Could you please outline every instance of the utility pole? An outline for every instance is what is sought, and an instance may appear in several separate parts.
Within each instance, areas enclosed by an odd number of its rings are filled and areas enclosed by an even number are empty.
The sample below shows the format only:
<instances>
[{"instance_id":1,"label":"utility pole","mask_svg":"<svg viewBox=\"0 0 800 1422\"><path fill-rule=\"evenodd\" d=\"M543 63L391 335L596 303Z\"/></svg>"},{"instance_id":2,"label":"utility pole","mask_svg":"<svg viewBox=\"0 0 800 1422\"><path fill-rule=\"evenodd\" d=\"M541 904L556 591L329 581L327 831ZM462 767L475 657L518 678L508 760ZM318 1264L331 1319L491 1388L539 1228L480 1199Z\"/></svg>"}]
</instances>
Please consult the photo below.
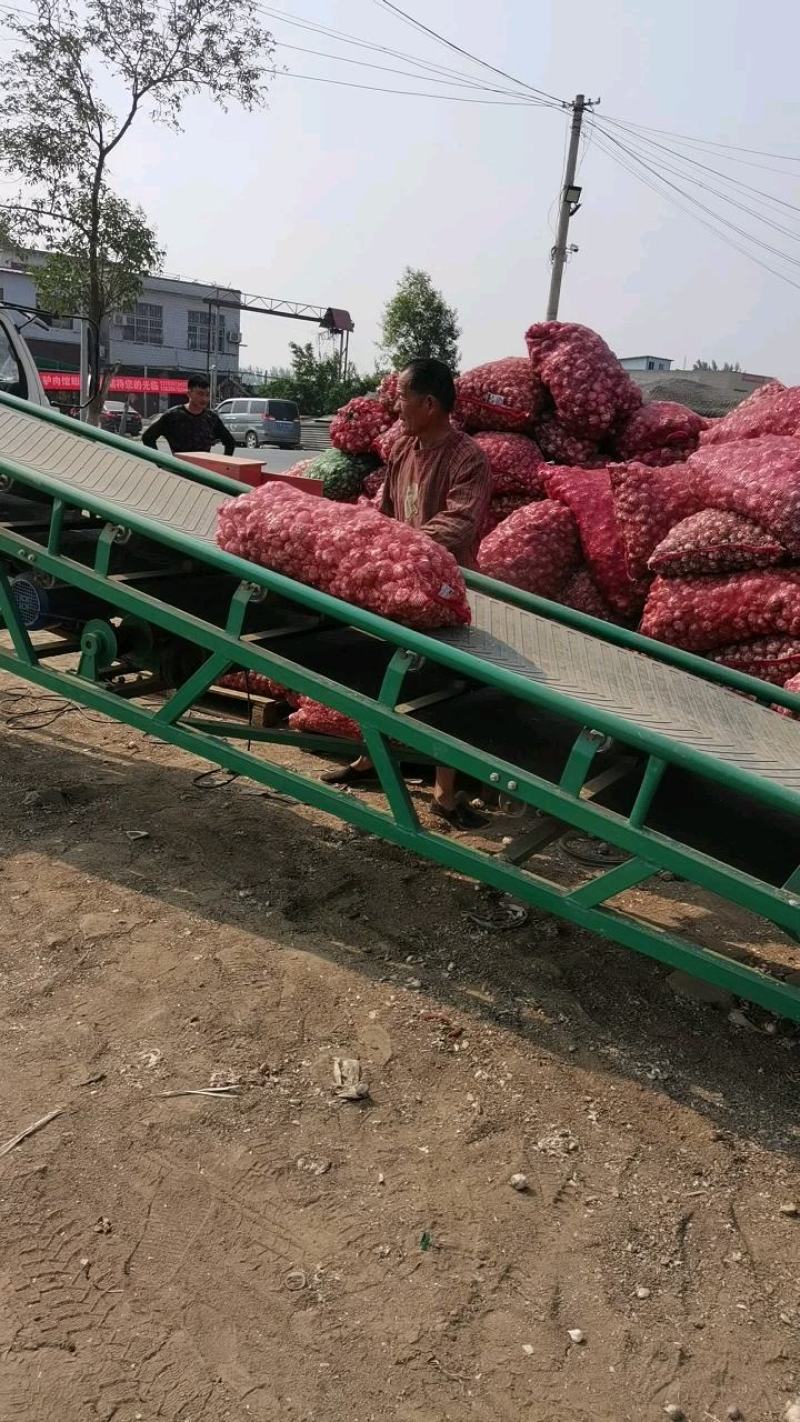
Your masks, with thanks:
<instances>
[{"instance_id":1,"label":"utility pole","mask_svg":"<svg viewBox=\"0 0 800 1422\"><path fill-rule=\"evenodd\" d=\"M572 117L570 139L562 189L556 241L551 253L552 269L546 316L547 321L557 320L563 272L569 250L567 244L570 218L577 212L580 205L581 188L575 185L575 178L583 115L587 108L591 107L592 100L587 103L583 94L578 94L572 104Z\"/></svg>"}]
</instances>

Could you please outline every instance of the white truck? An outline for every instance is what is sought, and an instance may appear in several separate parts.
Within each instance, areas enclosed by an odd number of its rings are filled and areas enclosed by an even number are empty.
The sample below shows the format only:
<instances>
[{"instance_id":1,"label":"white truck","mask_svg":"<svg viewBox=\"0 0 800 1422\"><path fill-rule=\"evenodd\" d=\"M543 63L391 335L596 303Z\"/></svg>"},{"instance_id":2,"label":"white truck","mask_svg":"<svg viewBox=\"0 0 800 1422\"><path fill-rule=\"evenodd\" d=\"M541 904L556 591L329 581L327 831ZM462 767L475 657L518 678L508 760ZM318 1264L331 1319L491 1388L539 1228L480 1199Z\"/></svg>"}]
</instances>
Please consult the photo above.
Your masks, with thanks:
<instances>
[{"instance_id":1,"label":"white truck","mask_svg":"<svg viewBox=\"0 0 800 1422\"><path fill-rule=\"evenodd\" d=\"M24 398L37 405L46 406L50 403L45 392L36 366L21 330L32 318L9 308L0 308L0 391Z\"/></svg>"}]
</instances>

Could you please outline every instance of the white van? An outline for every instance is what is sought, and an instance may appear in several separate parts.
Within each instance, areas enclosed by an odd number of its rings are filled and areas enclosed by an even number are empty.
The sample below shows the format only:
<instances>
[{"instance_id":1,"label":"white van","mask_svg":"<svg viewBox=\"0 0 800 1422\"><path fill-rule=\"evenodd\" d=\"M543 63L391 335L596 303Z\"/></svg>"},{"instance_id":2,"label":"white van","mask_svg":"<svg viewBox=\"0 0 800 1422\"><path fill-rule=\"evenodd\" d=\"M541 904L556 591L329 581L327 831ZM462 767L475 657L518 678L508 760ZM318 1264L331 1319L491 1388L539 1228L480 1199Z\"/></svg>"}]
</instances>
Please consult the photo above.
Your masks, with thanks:
<instances>
[{"instance_id":1,"label":"white van","mask_svg":"<svg viewBox=\"0 0 800 1422\"><path fill-rule=\"evenodd\" d=\"M49 406L50 402L47 397L34 361L20 328L30 318L7 309L0 309L0 391L26 399L39 406Z\"/></svg>"}]
</instances>

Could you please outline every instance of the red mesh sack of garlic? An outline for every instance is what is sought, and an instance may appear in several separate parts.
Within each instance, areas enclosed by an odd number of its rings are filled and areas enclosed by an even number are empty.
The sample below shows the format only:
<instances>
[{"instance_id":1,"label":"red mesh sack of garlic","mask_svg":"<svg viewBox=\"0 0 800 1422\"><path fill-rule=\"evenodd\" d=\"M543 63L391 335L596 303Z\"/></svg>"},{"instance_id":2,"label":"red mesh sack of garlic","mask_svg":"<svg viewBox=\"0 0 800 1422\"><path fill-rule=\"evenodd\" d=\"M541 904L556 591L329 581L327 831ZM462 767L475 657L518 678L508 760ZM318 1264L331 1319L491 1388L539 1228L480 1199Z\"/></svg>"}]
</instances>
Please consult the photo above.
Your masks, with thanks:
<instances>
[{"instance_id":1,"label":"red mesh sack of garlic","mask_svg":"<svg viewBox=\"0 0 800 1422\"><path fill-rule=\"evenodd\" d=\"M782 543L791 557L800 557L800 439L772 435L714 446L702 446L687 462L702 495L704 506L736 512L762 525Z\"/></svg>"},{"instance_id":2,"label":"red mesh sack of garlic","mask_svg":"<svg viewBox=\"0 0 800 1422\"><path fill-rule=\"evenodd\" d=\"M543 454L547 459L566 466L574 466L590 467L604 462L599 455L597 442L569 433L554 414L539 416L534 432L536 440Z\"/></svg>"},{"instance_id":3,"label":"red mesh sack of garlic","mask_svg":"<svg viewBox=\"0 0 800 1422\"><path fill-rule=\"evenodd\" d=\"M542 403L543 395L541 384L532 371L530 362L523 357L510 357L479 366L461 375L456 381L457 399L455 416L468 432L495 431L529 433Z\"/></svg>"},{"instance_id":4,"label":"red mesh sack of garlic","mask_svg":"<svg viewBox=\"0 0 800 1422\"><path fill-rule=\"evenodd\" d=\"M781 436L796 436L800 431L800 387L785 388L778 382L773 382L759 388L750 396L727 415L711 422L702 435L700 442L702 446L715 445L770 435Z\"/></svg>"},{"instance_id":5,"label":"red mesh sack of garlic","mask_svg":"<svg viewBox=\"0 0 800 1422\"><path fill-rule=\"evenodd\" d=\"M531 498L542 497L544 493L541 474L542 455L534 441L524 435L498 432L485 432L474 435L475 441L483 450L488 459L492 481L493 495L509 493L522 493Z\"/></svg>"},{"instance_id":6,"label":"red mesh sack of garlic","mask_svg":"<svg viewBox=\"0 0 800 1422\"><path fill-rule=\"evenodd\" d=\"M645 586L633 584L628 574L625 549L617 522L608 469L560 468L556 466L543 472L547 495L569 508L575 520L585 561L602 597L622 616L632 616L641 610L646 590Z\"/></svg>"},{"instance_id":7,"label":"red mesh sack of garlic","mask_svg":"<svg viewBox=\"0 0 800 1422\"><path fill-rule=\"evenodd\" d=\"M580 564L580 550L575 523L569 510L562 504L548 499L525 506L510 516L481 542L478 557L478 568L481 573L546 598L554 598Z\"/></svg>"},{"instance_id":8,"label":"red mesh sack of garlic","mask_svg":"<svg viewBox=\"0 0 800 1422\"><path fill-rule=\"evenodd\" d=\"M389 427L381 432L375 439L373 443L373 449L384 464L388 461L389 456L398 438L408 433L402 419L396 419Z\"/></svg>"},{"instance_id":9,"label":"red mesh sack of garlic","mask_svg":"<svg viewBox=\"0 0 800 1422\"><path fill-rule=\"evenodd\" d=\"M722 648L711 654L711 660L777 685L784 686L788 677L800 676L800 638L764 637Z\"/></svg>"},{"instance_id":10,"label":"red mesh sack of garlic","mask_svg":"<svg viewBox=\"0 0 800 1422\"><path fill-rule=\"evenodd\" d=\"M705 652L760 637L800 636L800 572L786 569L767 569L699 579L657 578L650 591L640 626L643 634L690 651Z\"/></svg>"},{"instance_id":11,"label":"red mesh sack of garlic","mask_svg":"<svg viewBox=\"0 0 800 1422\"><path fill-rule=\"evenodd\" d=\"M380 382L377 393L377 399L393 417L397 414L398 406L398 383L400 371L392 371L385 375Z\"/></svg>"},{"instance_id":12,"label":"red mesh sack of garlic","mask_svg":"<svg viewBox=\"0 0 800 1422\"><path fill-rule=\"evenodd\" d=\"M486 537L512 514L521 508L529 505L531 501L527 494L503 494L493 497L490 501L482 534L482 539Z\"/></svg>"},{"instance_id":13,"label":"red mesh sack of garlic","mask_svg":"<svg viewBox=\"0 0 800 1422\"><path fill-rule=\"evenodd\" d=\"M695 481L687 463L655 468L637 462L623 465L609 465L609 473L617 520L624 546L629 576L636 582L648 576L648 562L655 549L675 525L704 507L703 501L696 491Z\"/></svg>"},{"instance_id":14,"label":"red mesh sack of garlic","mask_svg":"<svg viewBox=\"0 0 800 1422\"><path fill-rule=\"evenodd\" d=\"M657 546L648 563L651 572L662 576L686 576L724 573L769 566L783 561L787 558L786 550L773 535L756 523L737 514L715 509L706 509L679 522Z\"/></svg>"},{"instance_id":15,"label":"red mesh sack of garlic","mask_svg":"<svg viewBox=\"0 0 800 1422\"><path fill-rule=\"evenodd\" d=\"M605 342L596 332L580 324L552 321L534 324L525 334L532 368L552 398L557 416L566 430L586 438L598 440L642 404L642 394Z\"/></svg>"},{"instance_id":16,"label":"red mesh sack of garlic","mask_svg":"<svg viewBox=\"0 0 800 1422\"><path fill-rule=\"evenodd\" d=\"M615 436L615 448L620 461L635 461L650 465L666 465L685 459L697 448L700 435L709 422L684 405L672 402L655 401L640 408L624 419Z\"/></svg>"},{"instance_id":17,"label":"red mesh sack of garlic","mask_svg":"<svg viewBox=\"0 0 800 1422\"><path fill-rule=\"evenodd\" d=\"M348 454L364 454L372 452L376 440L391 424L392 418L388 410L376 399L368 397L355 397L340 409L330 423L330 440L334 447Z\"/></svg>"},{"instance_id":18,"label":"red mesh sack of garlic","mask_svg":"<svg viewBox=\"0 0 800 1422\"><path fill-rule=\"evenodd\" d=\"M288 718L288 724L291 729L302 732L323 734L357 741L361 739L361 732L357 723L343 713L305 696L297 696L296 701L297 708Z\"/></svg>"},{"instance_id":19,"label":"red mesh sack of garlic","mask_svg":"<svg viewBox=\"0 0 800 1422\"><path fill-rule=\"evenodd\" d=\"M227 551L381 615L420 629L469 623L470 616L463 577L452 555L421 532L387 518L368 505L344 505L302 493L291 486L267 484L220 507L217 542Z\"/></svg>"},{"instance_id":20,"label":"red mesh sack of garlic","mask_svg":"<svg viewBox=\"0 0 800 1422\"><path fill-rule=\"evenodd\" d=\"M566 606L585 614L605 621L614 622L618 620L616 614L605 599L587 568L581 568L573 575L558 595L558 601Z\"/></svg>"},{"instance_id":21,"label":"red mesh sack of garlic","mask_svg":"<svg viewBox=\"0 0 800 1422\"><path fill-rule=\"evenodd\" d=\"M378 503L382 494L386 473L385 467L381 467L367 476L364 482L362 490L362 498L364 498L369 502Z\"/></svg>"},{"instance_id":22,"label":"red mesh sack of garlic","mask_svg":"<svg viewBox=\"0 0 800 1422\"><path fill-rule=\"evenodd\" d=\"M240 671L236 671L227 674L220 678L217 685L253 695L257 695L273 699L291 702L293 694L286 688L260 673Z\"/></svg>"},{"instance_id":23,"label":"red mesh sack of garlic","mask_svg":"<svg viewBox=\"0 0 800 1422\"><path fill-rule=\"evenodd\" d=\"M796 675L784 684L784 689L795 693L800 694L800 675Z\"/></svg>"}]
</instances>

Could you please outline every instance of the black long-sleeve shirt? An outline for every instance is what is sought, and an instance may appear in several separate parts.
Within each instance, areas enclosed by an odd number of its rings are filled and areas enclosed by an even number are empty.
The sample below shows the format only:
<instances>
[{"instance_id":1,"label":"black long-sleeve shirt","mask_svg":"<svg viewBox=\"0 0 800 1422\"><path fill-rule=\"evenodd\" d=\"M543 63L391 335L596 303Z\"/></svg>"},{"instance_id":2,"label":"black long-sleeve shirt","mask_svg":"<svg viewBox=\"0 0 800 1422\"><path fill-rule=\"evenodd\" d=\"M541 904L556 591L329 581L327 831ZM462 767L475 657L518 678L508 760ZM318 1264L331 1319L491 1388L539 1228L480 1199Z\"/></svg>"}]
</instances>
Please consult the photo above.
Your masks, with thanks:
<instances>
[{"instance_id":1,"label":"black long-sleeve shirt","mask_svg":"<svg viewBox=\"0 0 800 1422\"><path fill-rule=\"evenodd\" d=\"M214 444L222 442L226 455L233 455L236 447L234 439L218 415L208 408L197 414L192 414L184 404L169 409L142 434L142 444L154 449L160 436L166 439L173 454L185 452L209 452Z\"/></svg>"}]
</instances>

